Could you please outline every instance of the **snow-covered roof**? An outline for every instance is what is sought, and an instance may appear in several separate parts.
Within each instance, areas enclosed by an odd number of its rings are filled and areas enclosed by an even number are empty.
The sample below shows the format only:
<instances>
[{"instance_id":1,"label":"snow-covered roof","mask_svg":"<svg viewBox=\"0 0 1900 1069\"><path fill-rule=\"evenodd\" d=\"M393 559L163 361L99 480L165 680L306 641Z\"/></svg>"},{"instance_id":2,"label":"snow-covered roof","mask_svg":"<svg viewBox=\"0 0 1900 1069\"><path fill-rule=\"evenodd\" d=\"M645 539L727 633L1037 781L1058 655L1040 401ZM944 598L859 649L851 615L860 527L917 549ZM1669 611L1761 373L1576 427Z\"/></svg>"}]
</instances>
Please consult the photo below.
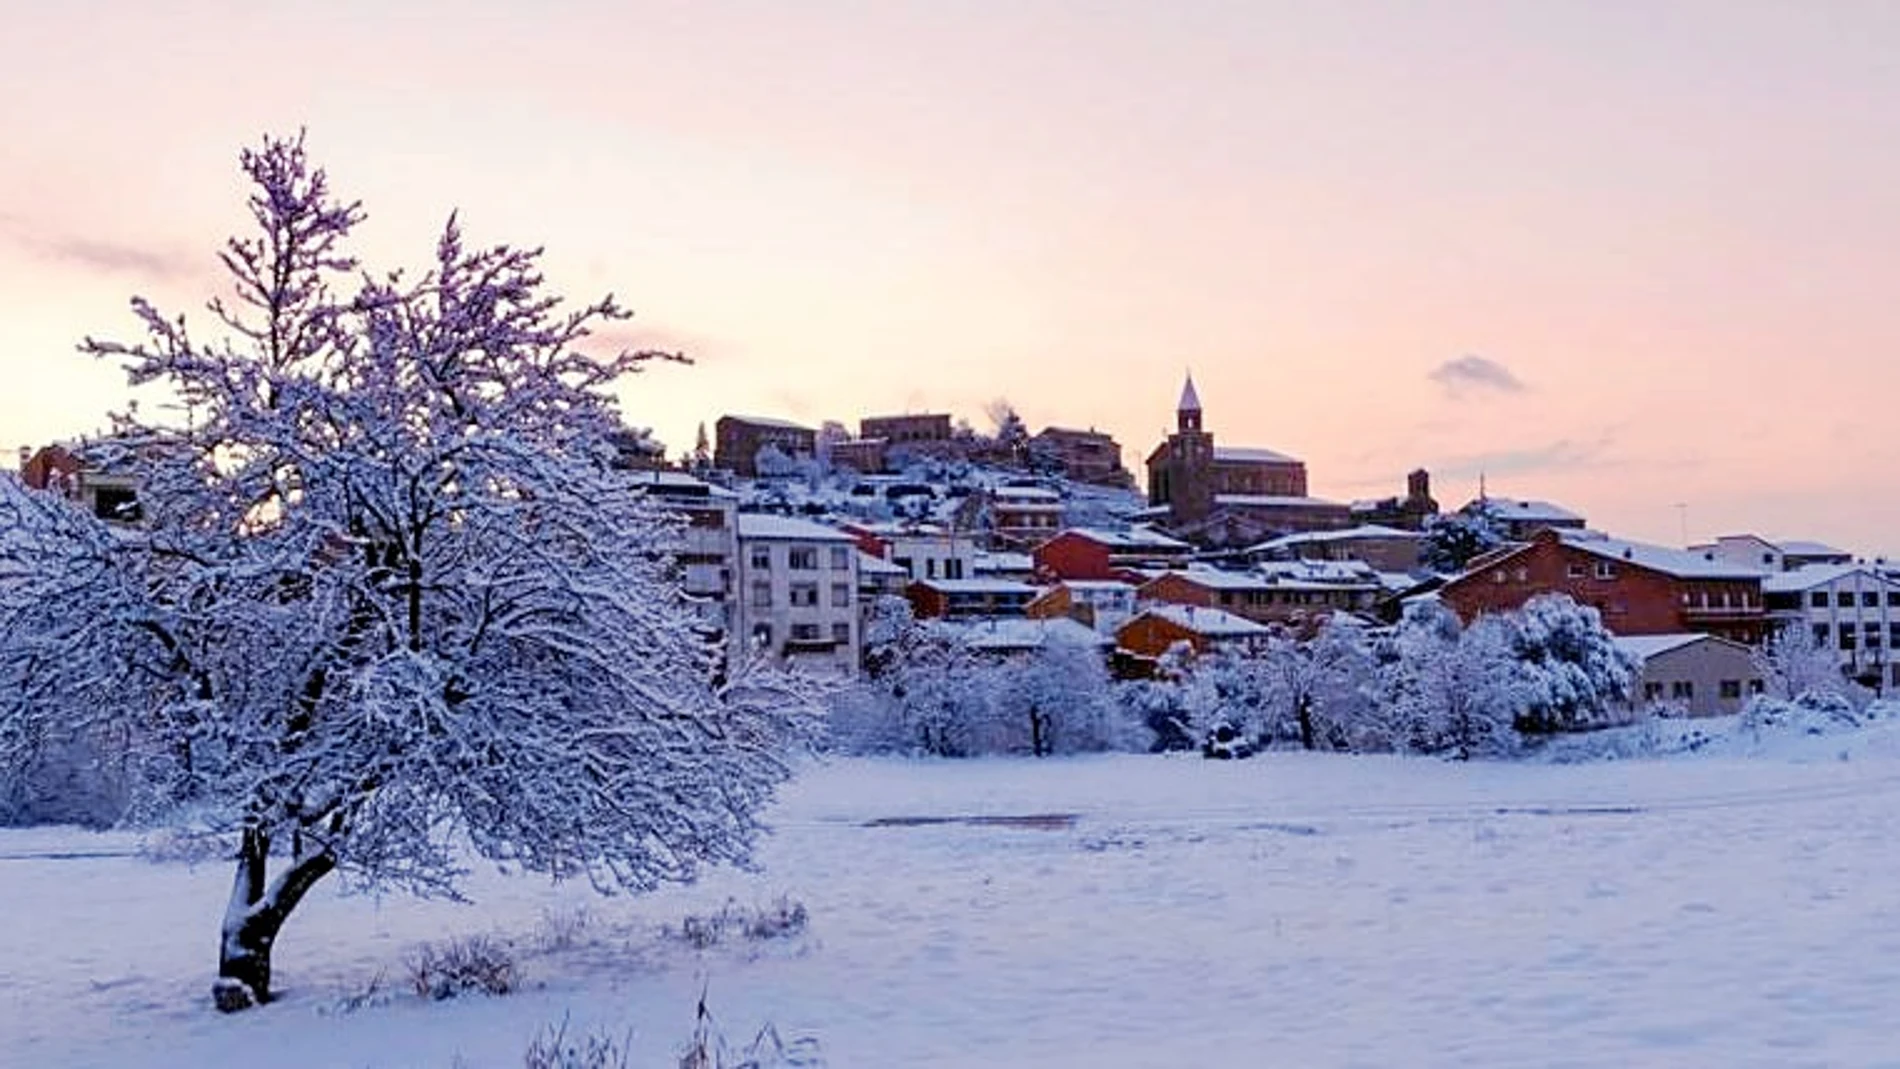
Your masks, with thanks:
<instances>
[{"instance_id":1,"label":"snow-covered roof","mask_svg":"<svg viewBox=\"0 0 1900 1069\"><path fill-rule=\"evenodd\" d=\"M858 551L859 571L862 576L886 575L909 576L908 570L889 561Z\"/></svg>"},{"instance_id":2,"label":"snow-covered roof","mask_svg":"<svg viewBox=\"0 0 1900 1069\"><path fill-rule=\"evenodd\" d=\"M1614 636L1613 643L1620 649L1644 661L1656 656L1706 640L1711 640L1714 636L1703 633L1675 633L1665 634Z\"/></svg>"},{"instance_id":3,"label":"snow-covered roof","mask_svg":"<svg viewBox=\"0 0 1900 1069\"><path fill-rule=\"evenodd\" d=\"M1581 515L1552 502L1528 499L1486 498L1482 501L1497 518L1507 521L1522 522L1581 523L1585 519Z\"/></svg>"},{"instance_id":4,"label":"snow-covered roof","mask_svg":"<svg viewBox=\"0 0 1900 1069\"><path fill-rule=\"evenodd\" d=\"M995 595L1026 595L1032 597L1040 593L1042 588L1033 585L1007 580L988 578L947 579L940 578L919 580L917 584L948 594Z\"/></svg>"},{"instance_id":5,"label":"snow-covered roof","mask_svg":"<svg viewBox=\"0 0 1900 1069\"><path fill-rule=\"evenodd\" d=\"M960 631L965 642L970 648L995 651L1036 649L1054 646L1106 648L1113 645L1114 640L1066 616L1046 619L1008 618L947 625Z\"/></svg>"},{"instance_id":6,"label":"snow-covered roof","mask_svg":"<svg viewBox=\"0 0 1900 1069\"><path fill-rule=\"evenodd\" d=\"M759 513L739 513L735 519L739 539L844 542L853 541L849 535L835 528L803 519Z\"/></svg>"},{"instance_id":7,"label":"snow-covered roof","mask_svg":"<svg viewBox=\"0 0 1900 1069\"><path fill-rule=\"evenodd\" d=\"M1007 499L1017 501L1060 502L1060 495L1057 491L1042 487L1000 486L991 490L992 495L999 499Z\"/></svg>"},{"instance_id":8,"label":"snow-covered roof","mask_svg":"<svg viewBox=\"0 0 1900 1069\"><path fill-rule=\"evenodd\" d=\"M1009 552L977 552L973 558L972 568L978 572L1033 572L1034 568L1033 558L1029 554Z\"/></svg>"},{"instance_id":9,"label":"snow-covered roof","mask_svg":"<svg viewBox=\"0 0 1900 1069\"><path fill-rule=\"evenodd\" d=\"M1066 587L1076 591L1093 592L1131 592L1135 589L1133 585L1119 580L1098 580L1075 579L1060 581L1059 586Z\"/></svg>"},{"instance_id":10,"label":"snow-covered roof","mask_svg":"<svg viewBox=\"0 0 1900 1069\"><path fill-rule=\"evenodd\" d=\"M810 432L811 428L796 422L779 418L750 416L738 414L728 414L723 418L751 425Z\"/></svg>"},{"instance_id":11,"label":"snow-covered roof","mask_svg":"<svg viewBox=\"0 0 1900 1069\"><path fill-rule=\"evenodd\" d=\"M1163 577L1173 576L1210 590L1235 591L1268 589L1270 584L1264 577L1256 573L1226 571L1208 567L1191 567L1186 569L1178 569L1163 573Z\"/></svg>"},{"instance_id":12,"label":"snow-covered roof","mask_svg":"<svg viewBox=\"0 0 1900 1069\"><path fill-rule=\"evenodd\" d=\"M1424 536L1419 532L1406 530L1376 524L1365 524L1338 530L1301 532L1287 535L1261 543L1249 548L1248 552L1270 552L1306 544L1345 541L1385 539L1418 540Z\"/></svg>"},{"instance_id":13,"label":"snow-covered roof","mask_svg":"<svg viewBox=\"0 0 1900 1069\"><path fill-rule=\"evenodd\" d=\"M1172 604L1157 604L1149 607L1137 616L1154 616L1168 621L1196 634L1211 638L1264 636L1270 632L1265 626L1219 609Z\"/></svg>"},{"instance_id":14,"label":"snow-covered roof","mask_svg":"<svg viewBox=\"0 0 1900 1069\"><path fill-rule=\"evenodd\" d=\"M640 470L626 473L629 479L648 488L656 494L662 495L672 492L689 491L695 496L703 496L711 498L737 498L737 494L723 487L712 484L685 472L670 470Z\"/></svg>"},{"instance_id":15,"label":"snow-covered roof","mask_svg":"<svg viewBox=\"0 0 1900 1069\"><path fill-rule=\"evenodd\" d=\"M1814 556L1845 557L1852 556L1848 552L1817 541L1792 540L1778 543L1779 550L1786 556Z\"/></svg>"},{"instance_id":16,"label":"snow-covered roof","mask_svg":"<svg viewBox=\"0 0 1900 1069\"><path fill-rule=\"evenodd\" d=\"M1643 543L1610 538L1588 531L1562 530L1556 532L1566 545L1608 560L1620 560L1679 578L1692 579L1762 579L1762 574L1758 569L1723 560L1711 553L1703 554Z\"/></svg>"},{"instance_id":17,"label":"snow-covered roof","mask_svg":"<svg viewBox=\"0 0 1900 1069\"><path fill-rule=\"evenodd\" d=\"M1192 548L1189 544L1148 528L1136 526L1121 531L1089 527L1073 527L1061 533L1074 533L1112 548L1129 549L1151 549L1188 550Z\"/></svg>"},{"instance_id":18,"label":"snow-covered roof","mask_svg":"<svg viewBox=\"0 0 1900 1069\"><path fill-rule=\"evenodd\" d=\"M1214 498L1215 504L1237 507L1286 507L1337 506L1336 502L1325 499L1307 496L1232 494L1217 494Z\"/></svg>"},{"instance_id":19,"label":"snow-covered roof","mask_svg":"<svg viewBox=\"0 0 1900 1069\"><path fill-rule=\"evenodd\" d=\"M1779 593L1800 592L1834 584L1840 580L1858 575L1863 576L1870 585L1887 586L1895 585L1892 580L1873 567L1854 564L1810 564L1792 570L1764 575L1762 582L1763 593Z\"/></svg>"},{"instance_id":20,"label":"snow-covered roof","mask_svg":"<svg viewBox=\"0 0 1900 1069\"><path fill-rule=\"evenodd\" d=\"M1216 446L1213 451L1213 459L1217 462L1246 463L1275 463L1296 464L1301 462L1296 458L1274 450L1256 447Z\"/></svg>"}]
</instances>

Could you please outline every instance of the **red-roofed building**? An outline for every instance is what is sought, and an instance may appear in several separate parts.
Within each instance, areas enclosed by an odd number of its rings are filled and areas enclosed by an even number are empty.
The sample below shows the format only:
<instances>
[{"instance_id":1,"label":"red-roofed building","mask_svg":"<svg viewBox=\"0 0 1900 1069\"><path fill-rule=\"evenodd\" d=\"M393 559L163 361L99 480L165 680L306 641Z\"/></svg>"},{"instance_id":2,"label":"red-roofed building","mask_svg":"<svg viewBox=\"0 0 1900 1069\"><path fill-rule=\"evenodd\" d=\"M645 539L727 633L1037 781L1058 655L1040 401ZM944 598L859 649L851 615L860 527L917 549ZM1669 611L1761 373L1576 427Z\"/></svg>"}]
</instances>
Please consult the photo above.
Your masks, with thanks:
<instances>
[{"instance_id":1,"label":"red-roofed building","mask_svg":"<svg viewBox=\"0 0 1900 1069\"><path fill-rule=\"evenodd\" d=\"M1500 549L1476 560L1468 571L1443 585L1437 596L1467 621L1483 613L1513 610L1538 594L1558 592L1598 609L1607 628L1620 636L1701 632L1752 644L1760 642L1767 624L1760 571L1721 560L1712 553L1698 553L1600 537L1588 532L1545 527L1525 544Z\"/></svg>"}]
</instances>

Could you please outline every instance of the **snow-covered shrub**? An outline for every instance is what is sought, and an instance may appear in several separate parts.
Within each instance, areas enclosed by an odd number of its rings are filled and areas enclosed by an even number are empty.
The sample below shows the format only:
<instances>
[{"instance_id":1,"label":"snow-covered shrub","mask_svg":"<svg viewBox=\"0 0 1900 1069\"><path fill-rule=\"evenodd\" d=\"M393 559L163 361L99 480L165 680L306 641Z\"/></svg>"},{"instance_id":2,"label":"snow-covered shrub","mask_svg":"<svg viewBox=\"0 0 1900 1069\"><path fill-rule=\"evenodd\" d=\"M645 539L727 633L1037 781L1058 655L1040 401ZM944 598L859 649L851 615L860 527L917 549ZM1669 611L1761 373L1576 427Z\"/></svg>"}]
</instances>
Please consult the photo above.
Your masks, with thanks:
<instances>
[{"instance_id":1,"label":"snow-covered shrub","mask_svg":"<svg viewBox=\"0 0 1900 1069\"><path fill-rule=\"evenodd\" d=\"M802 1036L787 1042L782 1038L775 1025L769 1022L760 1028L750 1043L738 1048L731 1046L708 1008L706 992L703 988L696 1010L695 1027L691 1038L682 1049L677 1063L680 1069L813 1069L824 1065L821 1046L815 1037Z\"/></svg>"},{"instance_id":2,"label":"snow-covered shrub","mask_svg":"<svg viewBox=\"0 0 1900 1069\"><path fill-rule=\"evenodd\" d=\"M420 998L441 1001L466 993L479 993L495 996L510 994L519 987L519 975L512 950L502 941L486 935L477 934L421 945L411 954L407 962L410 985Z\"/></svg>"},{"instance_id":3,"label":"snow-covered shrub","mask_svg":"<svg viewBox=\"0 0 1900 1069\"><path fill-rule=\"evenodd\" d=\"M682 942L701 950L724 943L735 937L757 942L787 938L803 933L809 922L809 913L802 902L782 896L770 905L745 907L730 898L718 911L708 914L691 914L682 919L677 935Z\"/></svg>"},{"instance_id":4,"label":"snow-covered shrub","mask_svg":"<svg viewBox=\"0 0 1900 1069\"><path fill-rule=\"evenodd\" d=\"M596 1030L575 1041L568 1038L569 1021L565 1016L559 1026L546 1026L534 1037L524 1055L524 1069L628 1069L630 1055L629 1046L631 1035L616 1036L603 1030Z\"/></svg>"},{"instance_id":5,"label":"snow-covered shrub","mask_svg":"<svg viewBox=\"0 0 1900 1069\"><path fill-rule=\"evenodd\" d=\"M579 946L593 923L593 916L586 906L578 905L570 908L544 908L536 932L536 943L541 950L551 952L563 951Z\"/></svg>"},{"instance_id":6,"label":"snow-covered shrub","mask_svg":"<svg viewBox=\"0 0 1900 1069\"><path fill-rule=\"evenodd\" d=\"M1789 702L1808 692L1831 692L1848 696L1853 686L1843 675L1839 661L1833 650L1817 643L1809 627L1804 622L1784 626L1768 637L1754 655L1754 666L1763 678L1765 696Z\"/></svg>"},{"instance_id":7,"label":"snow-covered shrub","mask_svg":"<svg viewBox=\"0 0 1900 1069\"><path fill-rule=\"evenodd\" d=\"M1617 646L1595 608L1579 604L1563 593L1535 596L1518 609L1498 616L1511 659L1512 700L1516 707L1513 724L1521 733L1540 734L1601 726L1609 722L1628 701L1642 672L1639 660Z\"/></svg>"},{"instance_id":8,"label":"snow-covered shrub","mask_svg":"<svg viewBox=\"0 0 1900 1069\"><path fill-rule=\"evenodd\" d=\"M1509 634L1496 616L1481 617L1466 629L1453 612L1436 602L1426 601L1409 606L1394 634L1383 645L1377 656L1380 665L1377 733L1384 735L1396 749L1460 757L1503 756L1515 751L1518 741L1514 722L1522 703L1515 692Z\"/></svg>"},{"instance_id":9,"label":"snow-covered shrub","mask_svg":"<svg viewBox=\"0 0 1900 1069\"><path fill-rule=\"evenodd\" d=\"M1141 748L1147 739L1127 721L1128 710L1118 701L1100 653L1090 648L1052 644L1015 654L973 649L959 629L930 622L912 622L881 648L875 673L865 683L832 696L830 741L839 752L904 752L953 757L999 754L1046 755Z\"/></svg>"}]
</instances>

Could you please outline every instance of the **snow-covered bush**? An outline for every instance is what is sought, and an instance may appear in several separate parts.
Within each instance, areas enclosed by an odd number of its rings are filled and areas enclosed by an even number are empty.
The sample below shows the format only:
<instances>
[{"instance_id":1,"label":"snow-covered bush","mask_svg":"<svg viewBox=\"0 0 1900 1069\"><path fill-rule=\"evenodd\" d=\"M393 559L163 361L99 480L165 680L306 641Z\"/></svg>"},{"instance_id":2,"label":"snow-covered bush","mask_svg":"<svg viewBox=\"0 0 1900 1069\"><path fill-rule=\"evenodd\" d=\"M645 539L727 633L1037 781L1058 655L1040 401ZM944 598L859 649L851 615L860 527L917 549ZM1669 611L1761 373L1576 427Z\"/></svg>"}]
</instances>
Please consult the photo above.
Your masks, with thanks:
<instances>
[{"instance_id":1,"label":"snow-covered bush","mask_svg":"<svg viewBox=\"0 0 1900 1069\"><path fill-rule=\"evenodd\" d=\"M966 634L952 625L912 621L891 641L880 644L874 674L864 683L836 694L831 703L831 744L837 751L855 753L904 752L953 757L999 754L1050 755L1146 747L1146 738L1127 721L1128 709L1118 701L1100 652L1091 648L1050 643L1031 650L1007 653L971 648Z\"/></svg>"},{"instance_id":2,"label":"snow-covered bush","mask_svg":"<svg viewBox=\"0 0 1900 1069\"><path fill-rule=\"evenodd\" d=\"M1379 650L1377 723L1368 735L1381 735L1397 749L1467 758L1478 756L1503 756L1515 751L1518 741L1514 721L1523 704L1516 693L1509 632L1496 616L1484 616L1465 628L1450 610L1431 600L1410 605L1397 630Z\"/></svg>"},{"instance_id":3,"label":"snow-covered bush","mask_svg":"<svg viewBox=\"0 0 1900 1069\"><path fill-rule=\"evenodd\" d=\"M512 949L500 940L484 935L473 935L422 945L413 952L407 961L409 982L418 997L439 1001L471 992L497 996L513 993L519 986L519 974Z\"/></svg>"},{"instance_id":4,"label":"snow-covered bush","mask_svg":"<svg viewBox=\"0 0 1900 1069\"><path fill-rule=\"evenodd\" d=\"M1515 611L1498 616L1512 662L1512 700L1516 707L1514 724L1520 732L1538 734L1581 729L1606 725L1629 700L1641 675L1641 662L1615 644L1596 610L1561 594L1546 594L1531 599Z\"/></svg>"},{"instance_id":5,"label":"snow-covered bush","mask_svg":"<svg viewBox=\"0 0 1900 1069\"><path fill-rule=\"evenodd\" d=\"M1809 692L1834 693L1853 699L1852 691L1857 690L1843 674L1835 651L1817 643L1809 627L1800 622L1781 628L1767 638L1754 657L1754 666L1762 677L1765 694L1771 698L1791 701Z\"/></svg>"}]
</instances>

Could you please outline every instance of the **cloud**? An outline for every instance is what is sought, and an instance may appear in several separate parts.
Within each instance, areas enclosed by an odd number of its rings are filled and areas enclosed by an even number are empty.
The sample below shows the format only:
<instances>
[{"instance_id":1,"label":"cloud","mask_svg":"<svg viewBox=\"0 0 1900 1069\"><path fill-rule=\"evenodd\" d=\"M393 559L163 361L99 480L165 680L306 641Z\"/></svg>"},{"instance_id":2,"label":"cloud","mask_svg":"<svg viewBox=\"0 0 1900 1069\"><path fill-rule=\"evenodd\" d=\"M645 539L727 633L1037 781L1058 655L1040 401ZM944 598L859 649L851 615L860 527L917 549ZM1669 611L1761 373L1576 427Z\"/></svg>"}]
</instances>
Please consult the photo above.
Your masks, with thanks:
<instances>
[{"instance_id":1,"label":"cloud","mask_svg":"<svg viewBox=\"0 0 1900 1069\"><path fill-rule=\"evenodd\" d=\"M1526 385L1505 366L1487 358L1475 355L1468 355L1443 363L1428 373L1428 377L1455 396L1464 394L1467 390L1493 390L1503 393L1521 393L1527 390Z\"/></svg>"},{"instance_id":2,"label":"cloud","mask_svg":"<svg viewBox=\"0 0 1900 1069\"><path fill-rule=\"evenodd\" d=\"M73 266L86 271L102 274L129 274L156 280L179 280L196 276L200 271L189 258L172 251L162 251L121 242L74 234L52 233L15 214L0 213L0 241L42 261Z\"/></svg>"},{"instance_id":3,"label":"cloud","mask_svg":"<svg viewBox=\"0 0 1900 1069\"><path fill-rule=\"evenodd\" d=\"M1611 466L1620 462L1608 455L1612 442L1607 435L1597 440L1582 442L1567 438L1539 445L1449 458L1434 466L1434 473L1453 478L1467 478L1479 475L1502 476L1570 471Z\"/></svg>"}]
</instances>

